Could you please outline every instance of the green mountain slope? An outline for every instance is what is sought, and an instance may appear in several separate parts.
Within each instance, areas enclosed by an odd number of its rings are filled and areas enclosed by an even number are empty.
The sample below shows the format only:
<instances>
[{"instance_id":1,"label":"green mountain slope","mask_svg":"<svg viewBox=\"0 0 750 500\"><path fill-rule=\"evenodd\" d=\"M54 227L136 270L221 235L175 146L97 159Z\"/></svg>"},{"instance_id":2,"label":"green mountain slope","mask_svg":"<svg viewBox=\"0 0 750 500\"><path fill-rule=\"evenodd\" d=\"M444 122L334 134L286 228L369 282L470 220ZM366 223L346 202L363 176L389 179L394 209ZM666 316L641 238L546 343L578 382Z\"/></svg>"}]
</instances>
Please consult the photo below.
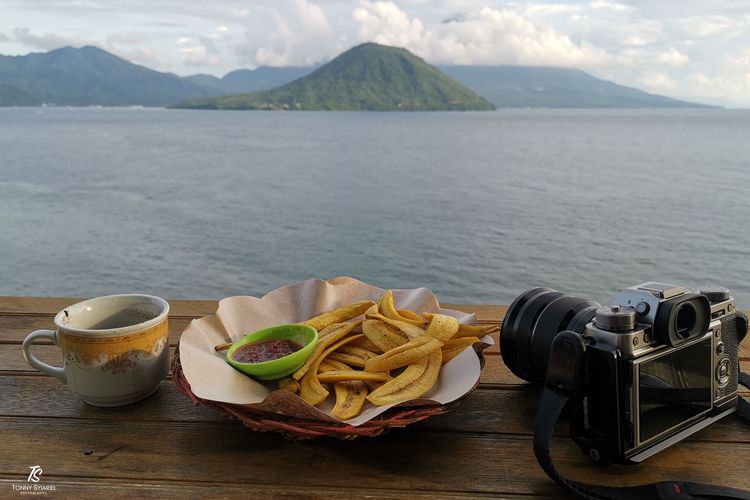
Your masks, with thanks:
<instances>
[{"instance_id":1,"label":"green mountain slope","mask_svg":"<svg viewBox=\"0 0 750 500\"><path fill-rule=\"evenodd\" d=\"M217 94L209 89L171 74L159 72L133 64L96 47L87 46L79 49L67 47L44 53L34 53L24 56L0 56L0 84L20 88L37 103L44 101L49 104L66 105L130 105L165 106L192 98ZM3 105L22 105L20 100L8 101ZM28 103L28 97L22 98Z\"/></svg>"},{"instance_id":2,"label":"green mountain slope","mask_svg":"<svg viewBox=\"0 0 750 500\"><path fill-rule=\"evenodd\" d=\"M280 87L264 91L191 101L177 106L184 108L211 109L278 109L311 110L486 110L495 108L486 100L404 49L389 47L367 42L351 49L304 77Z\"/></svg>"},{"instance_id":3,"label":"green mountain slope","mask_svg":"<svg viewBox=\"0 0 750 500\"><path fill-rule=\"evenodd\" d=\"M562 68L503 66L439 66L440 70L470 88L484 96L499 108L537 107L556 108L664 108L687 107L710 107L704 105L647 93L634 88L624 86L596 78L582 70Z\"/></svg>"}]
</instances>

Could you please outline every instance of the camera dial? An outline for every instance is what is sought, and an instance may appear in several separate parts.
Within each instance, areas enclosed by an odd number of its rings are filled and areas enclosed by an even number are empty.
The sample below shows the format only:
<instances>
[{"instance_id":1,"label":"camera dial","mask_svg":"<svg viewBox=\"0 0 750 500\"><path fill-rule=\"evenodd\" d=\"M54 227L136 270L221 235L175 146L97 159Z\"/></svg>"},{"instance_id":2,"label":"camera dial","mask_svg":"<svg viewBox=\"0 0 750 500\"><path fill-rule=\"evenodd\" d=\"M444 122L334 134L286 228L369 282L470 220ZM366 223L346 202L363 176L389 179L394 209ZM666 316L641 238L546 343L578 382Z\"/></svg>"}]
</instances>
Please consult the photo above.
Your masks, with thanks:
<instances>
[{"instance_id":1,"label":"camera dial","mask_svg":"<svg viewBox=\"0 0 750 500\"><path fill-rule=\"evenodd\" d=\"M636 311L631 307L623 307L618 305L602 307L597 309L594 320L594 324L600 329L614 332L623 331L631 331L635 329L636 323Z\"/></svg>"}]
</instances>

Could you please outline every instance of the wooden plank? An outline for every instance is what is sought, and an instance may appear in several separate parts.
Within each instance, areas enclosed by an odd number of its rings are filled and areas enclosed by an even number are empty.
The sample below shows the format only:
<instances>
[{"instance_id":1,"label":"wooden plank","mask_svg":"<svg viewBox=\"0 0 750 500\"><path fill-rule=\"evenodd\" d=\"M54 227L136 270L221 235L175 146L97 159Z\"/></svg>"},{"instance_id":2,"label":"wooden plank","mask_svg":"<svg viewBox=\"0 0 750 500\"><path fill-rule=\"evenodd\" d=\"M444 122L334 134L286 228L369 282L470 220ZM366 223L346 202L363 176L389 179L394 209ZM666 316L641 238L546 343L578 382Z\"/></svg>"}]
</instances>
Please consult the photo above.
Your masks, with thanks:
<instances>
[{"instance_id":1,"label":"wooden plank","mask_svg":"<svg viewBox=\"0 0 750 500\"><path fill-rule=\"evenodd\" d=\"M71 393L56 380L49 377L0 377L0 393L7 396L0 399L0 416L13 417L64 418L71 419L145 421L158 422L210 422L229 425L241 425L237 422L230 420L204 405L195 405L185 396L177 392L170 381L163 382L158 392L140 403L114 409L98 408L87 405ZM457 409L449 413L431 418L411 428L432 429L453 432L469 432L529 435L533 433L533 423L540 393L537 387L525 386L516 390L477 390L467 397ZM728 417L693 436L692 440L724 442L750 442L750 433L746 424L736 418ZM560 435L565 434L565 430L561 428Z\"/></svg>"},{"instance_id":2,"label":"wooden plank","mask_svg":"<svg viewBox=\"0 0 750 500\"><path fill-rule=\"evenodd\" d=\"M310 485L302 487L256 483L250 485L233 483L230 478L220 482L199 482L131 481L109 478L105 481L97 480L79 480L62 477L49 479L43 474L41 484L55 485L54 498L68 498L77 500L81 498L144 499L200 499L211 498L234 499L245 499L301 498L315 500L329 500L333 498L342 498L342 490L322 486ZM390 489L366 489L350 487L345 490L346 499L396 499L429 498L466 499L475 498L497 498L494 494L466 493L447 493L443 491L402 491ZM0 492L12 492L13 485L27 484L25 475L6 477L0 475ZM505 499L529 499L527 495L513 495L503 494ZM15 498L10 493L7 498ZM555 496L542 498L559 498Z\"/></svg>"},{"instance_id":3,"label":"wooden plank","mask_svg":"<svg viewBox=\"0 0 750 500\"><path fill-rule=\"evenodd\" d=\"M105 480L109 477L135 481L220 481L226 478L239 483L281 484L297 487L325 485L335 489L352 487L376 489L386 483L390 489L475 493L554 495L561 490L541 472L533 455L531 437L524 436L470 433L466 434L396 431L378 438L342 442L328 439L297 443L284 440L275 435L252 433L240 427L206 423L165 423L77 420L2 417L4 452L0 457L0 472L24 474L29 463L43 466L48 482L59 476ZM675 479L724 484L750 489L750 476L746 472L746 465L750 460L750 443L724 443L684 442L661 453L657 461L641 466L615 466L604 470L591 464L567 438L553 438L552 449L562 471L579 480L619 485ZM447 462L444 457L462 457Z\"/></svg>"}]
</instances>

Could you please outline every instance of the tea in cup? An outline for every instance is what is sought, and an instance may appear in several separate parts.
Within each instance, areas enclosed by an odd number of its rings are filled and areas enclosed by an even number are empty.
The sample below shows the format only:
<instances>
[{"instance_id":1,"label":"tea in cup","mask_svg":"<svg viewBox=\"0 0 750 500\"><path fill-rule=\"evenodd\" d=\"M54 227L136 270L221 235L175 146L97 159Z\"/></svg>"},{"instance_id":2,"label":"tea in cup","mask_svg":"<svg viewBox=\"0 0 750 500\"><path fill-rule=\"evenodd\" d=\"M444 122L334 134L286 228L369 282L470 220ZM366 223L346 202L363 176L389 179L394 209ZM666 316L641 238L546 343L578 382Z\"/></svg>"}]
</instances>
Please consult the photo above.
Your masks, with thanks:
<instances>
[{"instance_id":1,"label":"tea in cup","mask_svg":"<svg viewBox=\"0 0 750 500\"><path fill-rule=\"evenodd\" d=\"M56 330L37 330L28 335L23 343L23 355L28 364L39 371L53 376L67 384L71 391L93 406L118 406L136 402L154 393L169 370L168 314L169 306L165 300L154 296L135 294L123 294L93 298L70 306L57 313L54 319ZM63 367L55 367L38 360L31 352L32 343L37 339L48 339L62 349Z\"/></svg>"}]
</instances>

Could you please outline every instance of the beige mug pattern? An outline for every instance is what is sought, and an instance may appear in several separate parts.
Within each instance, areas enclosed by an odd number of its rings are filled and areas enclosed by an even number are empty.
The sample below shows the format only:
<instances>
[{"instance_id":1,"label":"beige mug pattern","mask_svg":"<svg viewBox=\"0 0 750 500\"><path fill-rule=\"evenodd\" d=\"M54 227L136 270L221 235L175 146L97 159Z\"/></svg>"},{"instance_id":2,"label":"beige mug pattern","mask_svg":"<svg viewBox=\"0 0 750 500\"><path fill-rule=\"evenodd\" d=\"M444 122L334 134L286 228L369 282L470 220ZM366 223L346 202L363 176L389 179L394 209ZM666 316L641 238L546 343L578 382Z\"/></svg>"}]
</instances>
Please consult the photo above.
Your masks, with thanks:
<instances>
[{"instance_id":1,"label":"beige mug pattern","mask_svg":"<svg viewBox=\"0 0 750 500\"><path fill-rule=\"evenodd\" d=\"M54 319L56 330L37 330L27 336L22 345L24 358L30 366L67 384L71 391L93 406L118 406L133 403L154 393L169 369L168 319L169 305L165 300L155 296L138 294L122 294L94 298L69 306L58 313ZM61 348L63 360L63 367L54 367L37 359L31 352L32 343L38 339L48 339Z\"/></svg>"}]
</instances>

